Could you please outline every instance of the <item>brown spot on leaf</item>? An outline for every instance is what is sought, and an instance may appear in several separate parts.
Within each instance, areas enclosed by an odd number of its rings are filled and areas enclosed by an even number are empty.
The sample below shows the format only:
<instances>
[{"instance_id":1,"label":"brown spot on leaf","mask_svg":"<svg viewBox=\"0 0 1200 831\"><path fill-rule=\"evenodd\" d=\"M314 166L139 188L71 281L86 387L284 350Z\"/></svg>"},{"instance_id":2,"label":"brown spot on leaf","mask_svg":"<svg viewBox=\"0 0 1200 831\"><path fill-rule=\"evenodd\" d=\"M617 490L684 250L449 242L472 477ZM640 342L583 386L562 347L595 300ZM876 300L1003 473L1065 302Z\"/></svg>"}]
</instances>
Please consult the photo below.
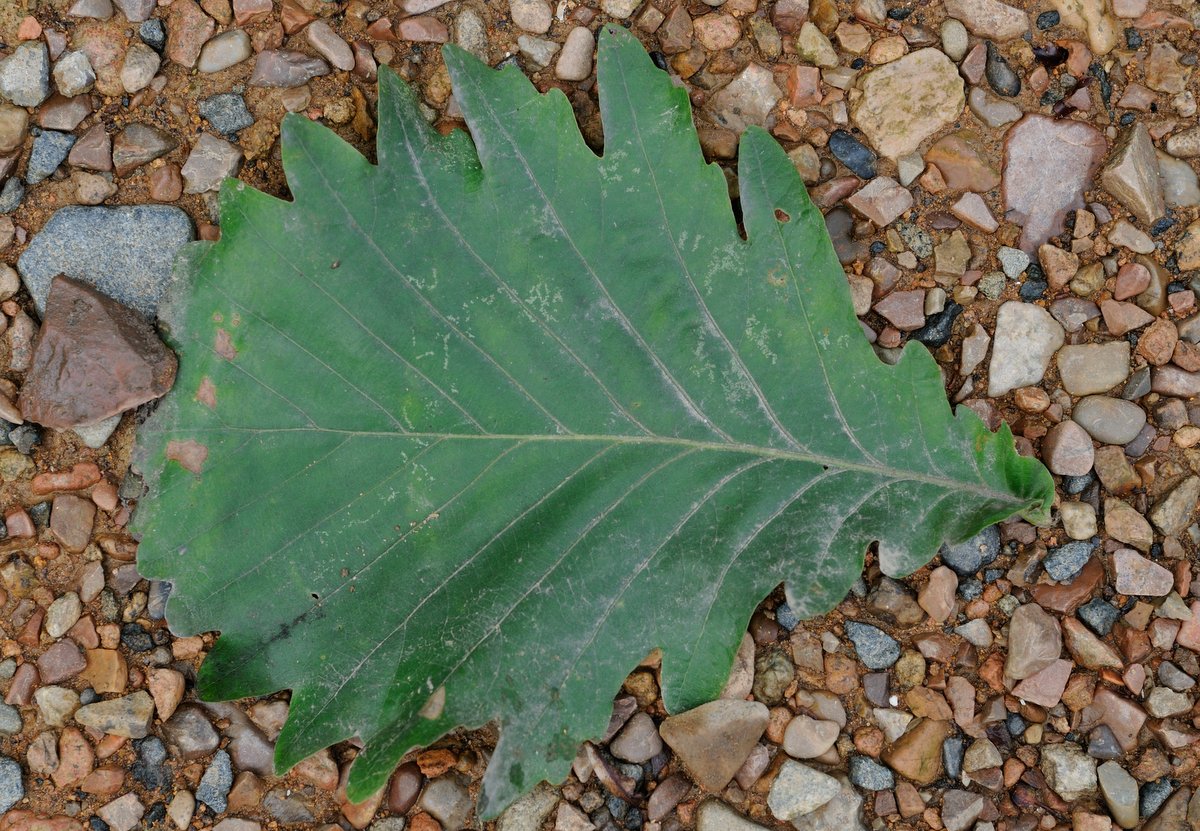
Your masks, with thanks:
<instances>
[{"instance_id":1,"label":"brown spot on leaf","mask_svg":"<svg viewBox=\"0 0 1200 831\"><path fill-rule=\"evenodd\" d=\"M782 223L787 223L790 219L790 215L786 212L781 209L776 208L774 212L776 220Z\"/></svg>"},{"instance_id":2,"label":"brown spot on leaf","mask_svg":"<svg viewBox=\"0 0 1200 831\"><path fill-rule=\"evenodd\" d=\"M202 379L196 394L195 399L210 409L215 410L217 402L216 395L216 387L208 376L202 377Z\"/></svg>"},{"instance_id":3,"label":"brown spot on leaf","mask_svg":"<svg viewBox=\"0 0 1200 831\"><path fill-rule=\"evenodd\" d=\"M227 331L222 328L218 328L216 334L214 342L214 348L218 355L229 361L234 360L238 354Z\"/></svg>"},{"instance_id":4,"label":"brown spot on leaf","mask_svg":"<svg viewBox=\"0 0 1200 831\"><path fill-rule=\"evenodd\" d=\"M173 440L168 443L166 450L166 458L177 462L186 469L195 474L200 474L209 452L208 447L193 440L177 441Z\"/></svg>"}]
</instances>

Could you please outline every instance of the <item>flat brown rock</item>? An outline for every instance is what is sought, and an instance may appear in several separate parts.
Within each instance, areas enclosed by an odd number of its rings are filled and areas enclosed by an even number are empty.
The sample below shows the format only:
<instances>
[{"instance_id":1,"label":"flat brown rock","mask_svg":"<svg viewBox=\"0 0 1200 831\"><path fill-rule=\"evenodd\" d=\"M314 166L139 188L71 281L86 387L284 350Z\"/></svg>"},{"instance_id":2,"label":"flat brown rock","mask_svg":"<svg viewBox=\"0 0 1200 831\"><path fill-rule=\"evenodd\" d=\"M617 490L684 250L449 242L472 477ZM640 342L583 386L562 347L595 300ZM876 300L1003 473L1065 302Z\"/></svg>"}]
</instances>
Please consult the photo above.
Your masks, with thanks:
<instances>
[{"instance_id":1,"label":"flat brown rock","mask_svg":"<svg viewBox=\"0 0 1200 831\"><path fill-rule=\"evenodd\" d=\"M1040 246L1062 229L1063 220L1068 212L1085 206L1084 195L1104 157L1106 145L1103 135L1091 125L1033 114L1024 117L1006 134L1002 193L1007 218L1023 226L1019 247L1034 255ZM1053 170L1056 175L1046 176L1046 170Z\"/></svg>"},{"instance_id":2,"label":"flat brown rock","mask_svg":"<svg viewBox=\"0 0 1200 831\"><path fill-rule=\"evenodd\" d=\"M17 401L24 418L50 428L64 429L92 424L164 395L173 383L178 365L174 354L161 342L152 326L134 312L83 283L59 275L53 281L29 374Z\"/></svg>"}]
</instances>

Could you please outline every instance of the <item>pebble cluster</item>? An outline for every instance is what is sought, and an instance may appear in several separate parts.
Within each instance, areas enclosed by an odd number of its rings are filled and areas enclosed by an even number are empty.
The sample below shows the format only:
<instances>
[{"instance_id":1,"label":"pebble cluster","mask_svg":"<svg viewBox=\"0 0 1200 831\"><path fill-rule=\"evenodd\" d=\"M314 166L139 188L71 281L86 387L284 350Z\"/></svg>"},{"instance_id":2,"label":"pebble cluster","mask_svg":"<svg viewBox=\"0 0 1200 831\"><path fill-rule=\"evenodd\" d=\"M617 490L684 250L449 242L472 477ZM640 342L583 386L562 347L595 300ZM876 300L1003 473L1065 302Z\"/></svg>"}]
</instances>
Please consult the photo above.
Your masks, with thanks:
<instances>
[{"instance_id":1,"label":"pebble cluster","mask_svg":"<svg viewBox=\"0 0 1200 831\"><path fill-rule=\"evenodd\" d=\"M1050 528L1010 521L944 551L928 568L900 581L869 567L847 601L822 619L798 622L778 592L754 614L721 699L681 714L664 711L653 655L627 679L605 736L583 746L566 783L541 786L501 817L500 831L783 831L969 831L1200 830L1200 710L1195 699L1200 669L1200 402L1200 198L1197 108L1200 10L1193 0L193 0L41 0L0 5L0 694L0 831L350 829L447 831L476 826L473 800L495 736L458 734L402 763L386 788L363 804L347 803L341 785L358 748L345 742L276 777L270 759L287 711L286 695L237 703L201 704L194 694L195 670L214 638L171 636L162 618L169 586L140 579L128 520L144 488L127 467L136 410L169 388L175 360L149 330L181 245L220 236L215 194L225 176L285 195L276 137L285 111L320 120L370 154L375 72L386 64L417 86L427 117L446 129L461 122L437 45L451 41L494 65L515 62L540 88L566 91L590 143L601 146L593 73L595 30L608 21L628 26L692 97L703 151L734 179L738 133L762 125L781 142L826 218L864 334L886 362L912 339L934 351L954 405L971 408L992 428L1007 420L1021 451L1044 460L1060 491ZM51 352L104 384L69 385L51 370ZM90 309L83 327L66 308Z\"/></svg>"}]
</instances>

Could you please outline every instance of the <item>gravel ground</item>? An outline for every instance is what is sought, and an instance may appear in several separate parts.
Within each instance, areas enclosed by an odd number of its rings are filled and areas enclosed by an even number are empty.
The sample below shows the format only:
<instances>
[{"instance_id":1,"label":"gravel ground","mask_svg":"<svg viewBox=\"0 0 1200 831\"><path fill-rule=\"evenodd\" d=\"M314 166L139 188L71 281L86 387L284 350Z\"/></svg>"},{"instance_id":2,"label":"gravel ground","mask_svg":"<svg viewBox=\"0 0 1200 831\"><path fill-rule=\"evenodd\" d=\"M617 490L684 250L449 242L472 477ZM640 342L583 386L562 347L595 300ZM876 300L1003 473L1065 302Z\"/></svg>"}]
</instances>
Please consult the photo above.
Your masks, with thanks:
<instances>
[{"instance_id":1,"label":"gravel ground","mask_svg":"<svg viewBox=\"0 0 1200 831\"><path fill-rule=\"evenodd\" d=\"M357 750L350 742L315 755L285 777L273 776L269 757L287 708L286 697L213 705L196 703L191 684L213 637L172 638L161 617L168 587L139 579L128 518L144 490L127 465L139 407L161 394L174 371L171 355L99 324L84 337L47 293L56 274L76 278L74 299L115 322L153 316L176 249L192 237L217 238L216 189L225 174L286 196L276 137L285 110L323 121L370 156L376 67L387 63L416 85L439 128L460 125L437 45L452 40L493 64L514 61L541 87L567 93L590 143L601 146L592 69L595 30L613 19L629 26L692 96L705 152L733 177L737 134L749 124L765 125L782 143L827 216L866 336L887 361L907 339L928 344L943 367L949 399L1013 430L1022 452L1039 456L1055 474L1060 498L1053 527L1038 529L1017 520L989 529L902 582L882 576L872 562L848 599L823 619L797 622L778 592L755 613L722 700L683 714L666 715L652 658L628 677L606 738L583 748L567 783L542 787L501 818L502 831L628 829L853 831L888 827L994 831L1200 829L1195 681L1200 674L1200 582L1196 582L1200 446L1200 222L1197 7L1194 0L643 0L493 0L2 0L0 23L0 503L3 510L0 669L0 831L67 831L166 827L250 831L280 827L439 831L475 826L471 799L495 738L489 731L456 734L401 765L388 788L363 805L347 805L338 786ZM33 348L38 328L99 376L121 366L141 380L88 389L61 384Z\"/></svg>"}]
</instances>

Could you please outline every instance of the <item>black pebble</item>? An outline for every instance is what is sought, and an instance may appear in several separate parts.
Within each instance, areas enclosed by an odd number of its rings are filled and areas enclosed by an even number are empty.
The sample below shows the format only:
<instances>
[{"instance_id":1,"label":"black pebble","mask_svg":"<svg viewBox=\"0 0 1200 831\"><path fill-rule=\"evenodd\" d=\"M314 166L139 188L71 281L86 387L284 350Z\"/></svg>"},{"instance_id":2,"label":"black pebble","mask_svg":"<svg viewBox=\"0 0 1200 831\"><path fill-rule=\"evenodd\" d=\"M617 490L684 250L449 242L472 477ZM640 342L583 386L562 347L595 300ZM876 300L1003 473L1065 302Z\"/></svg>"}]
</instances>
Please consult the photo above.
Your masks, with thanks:
<instances>
[{"instance_id":1,"label":"black pebble","mask_svg":"<svg viewBox=\"0 0 1200 831\"><path fill-rule=\"evenodd\" d=\"M886 248L885 244L881 241L878 240L871 243L870 248L871 255L878 255L883 253Z\"/></svg>"},{"instance_id":2,"label":"black pebble","mask_svg":"<svg viewBox=\"0 0 1200 831\"><path fill-rule=\"evenodd\" d=\"M875 179L875 154L864 144L844 130L835 130L829 137L829 151L834 154L834 158L850 169L860 179Z\"/></svg>"},{"instance_id":3,"label":"black pebble","mask_svg":"<svg viewBox=\"0 0 1200 831\"><path fill-rule=\"evenodd\" d=\"M1143 43L1143 38L1133 27L1125 29L1124 33L1127 45L1130 48L1139 48Z\"/></svg>"},{"instance_id":4,"label":"black pebble","mask_svg":"<svg viewBox=\"0 0 1200 831\"><path fill-rule=\"evenodd\" d=\"M1158 236L1164 233L1170 228L1177 224L1177 220L1168 216L1164 216L1155 221L1152 225L1150 231L1152 236Z\"/></svg>"},{"instance_id":5,"label":"black pebble","mask_svg":"<svg viewBox=\"0 0 1200 831\"><path fill-rule=\"evenodd\" d=\"M1048 287L1048 282L1042 280L1028 279L1019 287L1019 296L1026 302L1032 302L1043 297Z\"/></svg>"},{"instance_id":6,"label":"black pebble","mask_svg":"<svg viewBox=\"0 0 1200 831\"><path fill-rule=\"evenodd\" d=\"M1135 121L1135 116L1131 113L1123 113L1120 118L1120 124L1123 126L1127 126L1131 124Z\"/></svg>"},{"instance_id":7,"label":"black pebble","mask_svg":"<svg viewBox=\"0 0 1200 831\"><path fill-rule=\"evenodd\" d=\"M931 348L936 348L942 346L949 340L954 321L964 308L951 300L942 311L927 318L926 325L912 333L910 338L922 343Z\"/></svg>"},{"instance_id":8,"label":"black pebble","mask_svg":"<svg viewBox=\"0 0 1200 831\"><path fill-rule=\"evenodd\" d=\"M877 175L875 154L851 134L844 130L835 130L830 136L828 143L830 150L835 157L854 173L862 179L872 179Z\"/></svg>"},{"instance_id":9,"label":"black pebble","mask_svg":"<svg viewBox=\"0 0 1200 831\"><path fill-rule=\"evenodd\" d=\"M887 10L887 17L893 20L902 21L908 18L912 14L912 9L906 8L898 7Z\"/></svg>"},{"instance_id":10,"label":"black pebble","mask_svg":"<svg viewBox=\"0 0 1200 831\"><path fill-rule=\"evenodd\" d=\"M144 627L136 623L127 623L122 626L121 633L121 642L133 652L147 652L154 648L154 643L151 636Z\"/></svg>"},{"instance_id":11,"label":"black pebble","mask_svg":"<svg viewBox=\"0 0 1200 831\"><path fill-rule=\"evenodd\" d=\"M657 50L650 51L650 56L655 66L664 71L668 71L668 63L665 54Z\"/></svg>"},{"instance_id":12,"label":"black pebble","mask_svg":"<svg viewBox=\"0 0 1200 831\"><path fill-rule=\"evenodd\" d=\"M1060 12L1053 10L1040 13L1036 20L1036 26L1041 31L1046 31L1058 25L1061 21Z\"/></svg>"},{"instance_id":13,"label":"black pebble","mask_svg":"<svg viewBox=\"0 0 1200 831\"><path fill-rule=\"evenodd\" d=\"M986 41L986 48L987 56L985 74L989 84L995 92L1003 96L1010 97L1016 96L1021 91L1021 82L1019 77L992 42Z\"/></svg>"}]
</instances>

